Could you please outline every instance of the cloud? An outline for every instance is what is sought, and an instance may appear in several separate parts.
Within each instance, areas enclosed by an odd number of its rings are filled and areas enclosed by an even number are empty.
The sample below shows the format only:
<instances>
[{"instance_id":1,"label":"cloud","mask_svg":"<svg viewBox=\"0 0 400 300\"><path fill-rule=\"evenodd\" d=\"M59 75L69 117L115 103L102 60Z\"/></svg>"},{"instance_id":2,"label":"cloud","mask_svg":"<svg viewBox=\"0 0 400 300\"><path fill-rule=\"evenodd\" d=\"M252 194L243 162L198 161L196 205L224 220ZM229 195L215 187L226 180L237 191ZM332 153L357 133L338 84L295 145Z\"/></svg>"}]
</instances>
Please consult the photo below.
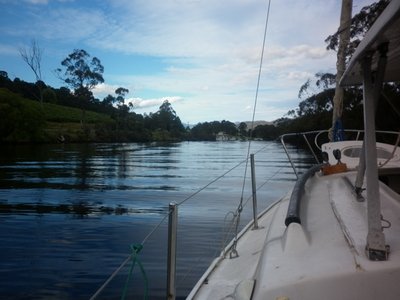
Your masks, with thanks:
<instances>
[{"instance_id":1,"label":"cloud","mask_svg":"<svg viewBox=\"0 0 400 300\"><path fill-rule=\"evenodd\" d=\"M304 80L304 81L313 76L314 75L308 72L297 71L287 72L287 76L286 78L290 80L294 79L297 80Z\"/></svg>"},{"instance_id":2,"label":"cloud","mask_svg":"<svg viewBox=\"0 0 400 300\"><path fill-rule=\"evenodd\" d=\"M96 85L94 89L93 88L93 93L96 97L100 98L104 98L106 96L110 94L113 95L115 94L115 90L120 86L107 84L106 83L102 83L97 85Z\"/></svg>"},{"instance_id":3,"label":"cloud","mask_svg":"<svg viewBox=\"0 0 400 300\"><path fill-rule=\"evenodd\" d=\"M32 9L21 10L17 15L19 19L26 19L30 22L21 22L16 26L5 26L1 29L8 35L25 38L28 36L56 41L64 43L72 41L76 43L80 41L85 41L100 34L105 27L112 31L113 25L112 21L108 21L107 15L102 11L94 9L88 10L71 7L61 7L57 6L45 9L32 7ZM36 0L30 0L30 4L48 4L48 1ZM59 2L67 2L65 1L56 1Z\"/></svg>"},{"instance_id":4,"label":"cloud","mask_svg":"<svg viewBox=\"0 0 400 300\"><path fill-rule=\"evenodd\" d=\"M135 98L130 98L126 99L127 104L128 103L132 103L132 104L135 109L143 109L156 107L158 108L163 102L167 100L172 104L183 100L183 98L178 96L167 96L165 97L150 99Z\"/></svg>"},{"instance_id":5,"label":"cloud","mask_svg":"<svg viewBox=\"0 0 400 300\"><path fill-rule=\"evenodd\" d=\"M270 58L283 58L294 57L298 59L300 58L305 59L320 59L325 57L331 53L327 51L325 47L318 46L318 47L313 46L309 45L301 44L300 45L296 45L292 47L274 46L267 50L267 56Z\"/></svg>"},{"instance_id":6,"label":"cloud","mask_svg":"<svg viewBox=\"0 0 400 300\"><path fill-rule=\"evenodd\" d=\"M14 46L7 45L1 44L0 45L0 55L19 55L19 53L18 49Z\"/></svg>"},{"instance_id":7,"label":"cloud","mask_svg":"<svg viewBox=\"0 0 400 300\"><path fill-rule=\"evenodd\" d=\"M145 110L148 108L157 108L167 99L171 104L182 101L184 97L178 96L165 96L163 97L155 98L151 98L147 99L139 97L127 97L125 100L125 104L131 103L135 109ZM121 86L117 85L111 85L103 83L96 86L93 90L94 95L98 98L102 99L110 94L115 96L115 90Z\"/></svg>"},{"instance_id":8,"label":"cloud","mask_svg":"<svg viewBox=\"0 0 400 300\"><path fill-rule=\"evenodd\" d=\"M48 0L25 0L26 3L27 1L27 3L36 5L37 4L43 5L44 4L48 4Z\"/></svg>"}]
</instances>

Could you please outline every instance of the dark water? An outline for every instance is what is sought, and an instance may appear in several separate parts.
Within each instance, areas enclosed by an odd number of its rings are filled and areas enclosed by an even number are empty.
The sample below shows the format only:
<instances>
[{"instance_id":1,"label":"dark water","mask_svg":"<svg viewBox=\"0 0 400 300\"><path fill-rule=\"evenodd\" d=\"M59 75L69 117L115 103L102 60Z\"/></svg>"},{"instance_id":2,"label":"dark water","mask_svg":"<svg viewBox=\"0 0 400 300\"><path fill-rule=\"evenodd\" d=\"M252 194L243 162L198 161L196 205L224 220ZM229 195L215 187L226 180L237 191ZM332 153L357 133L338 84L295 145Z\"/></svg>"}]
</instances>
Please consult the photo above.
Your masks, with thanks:
<instances>
[{"instance_id":1,"label":"dark water","mask_svg":"<svg viewBox=\"0 0 400 300\"><path fill-rule=\"evenodd\" d=\"M245 159L248 145L244 142L187 142L167 145L151 144L106 144L25 146L1 147L0 152L0 295L4 299L89 299L104 282L130 254L130 245L145 242L139 257L148 278L148 293L150 299L165 299L166 282L167 223L162 221L168 213L168 204L173 201L179 203ZM240 201L245 165L241 164L222 178L179 206L177 276L177 293L179 298L184 298L215 256L220 252L226 231L229 227L232 216ZM285 194L294 183L295 178L280 145L272 142L251 142L252 153L261 151L255 155L259 206L259 210ZM127 265L108 285L97 299L120 299L131 265ZM137 264L129 285L127 299L142 299L145 289L145 282ZM249 221L251 214L250 200L242 212L241 227ZM248 169L243 202L250 197L250 170ZM309 158L297 151L296 160L306 165ZM148 236L158 224L158 229Z\"/></svg>"}]
</instances>

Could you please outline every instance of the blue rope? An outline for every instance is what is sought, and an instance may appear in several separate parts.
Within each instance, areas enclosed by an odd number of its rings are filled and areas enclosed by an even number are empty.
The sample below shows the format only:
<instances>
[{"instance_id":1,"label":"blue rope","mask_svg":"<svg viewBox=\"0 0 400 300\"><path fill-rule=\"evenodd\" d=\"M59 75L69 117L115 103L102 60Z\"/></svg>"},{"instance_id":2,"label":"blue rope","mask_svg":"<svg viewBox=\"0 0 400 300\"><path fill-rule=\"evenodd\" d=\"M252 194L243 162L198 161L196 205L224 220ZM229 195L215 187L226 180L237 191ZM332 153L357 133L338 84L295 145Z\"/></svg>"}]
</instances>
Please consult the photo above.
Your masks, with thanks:
<instances>
[{"instance_id":1,"label":"blue rope","mask_svg":"<svg viewBox=\"0 0 400 300\"><path fill-rule=\"evenodd\" d=\"M341 119L337 119L334 124L333 137L334 142L341 141L345 140L344 139L344 132L342 123Z\"/></svg>"},{"instance_id":2,"label":"blue rope","mask_svg":"<svg viewBox=\"0 0 400 300\"><path fill-rule=\"evenodd\" d=\"M125 300L129 284L131 280L135 264L137 263L139 267L143 277L145 284L145 289L143 299L148 299L148 279L143 266L141 262L138 257L139 252L143 249L143 245L141 244L131 244L130 247L132 252L131 255L132 260L132 264L130 268L127 280L125 284L123 292L121 298L121 300Z\"/></svg>"}]
</instances>

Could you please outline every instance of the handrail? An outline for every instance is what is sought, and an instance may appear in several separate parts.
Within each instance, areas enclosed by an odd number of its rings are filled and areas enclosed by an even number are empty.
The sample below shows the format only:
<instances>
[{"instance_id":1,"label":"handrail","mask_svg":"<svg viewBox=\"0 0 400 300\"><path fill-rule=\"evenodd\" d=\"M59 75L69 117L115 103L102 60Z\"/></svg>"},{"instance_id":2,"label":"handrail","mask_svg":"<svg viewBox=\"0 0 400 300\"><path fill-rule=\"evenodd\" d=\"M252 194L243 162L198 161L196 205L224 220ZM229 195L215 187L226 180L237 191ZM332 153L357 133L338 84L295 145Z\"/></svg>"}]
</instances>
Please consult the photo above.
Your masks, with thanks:
<instances>
[{"instance_id":1,"label":"handrail","mask_svg":"<svg viewBox=\"0 0 400 300\"><path fill-rule=\"evenodd\" d=\"M286 218L285 219L285 225L288 226L292 223L296 223L301 224L300 211L301 205L301 199L304 191L304 187L308 179L311 177L326 164L319 164L312 167L306 172L297 180L292 192L290 199Z\"/></svg>"},{"instance_id":2,"label":"handrail","mask_svg":"<svg viewBox=\"0 0 400 300\"><path fill-rule=\"evenodd\" d=\"M317 164L319 164L320 163L312 147L307 138L308 135L315 134L317 134L318 137L321 133L328 130L319 130L317 131L310 131L299 133L290 133L284 134L280 136L280 140L286 154L294 172L297 178L299 178L299 175L293 162L290 154L286 146L285 138L287 137L302 136L306 143ZM313 142L316 143L316 140ZM319 150L318 146L317 144L317 147Z\"/></svg>"},{"instance_id":3,"label":"handrail","mask_svg":"<svg viewBox=\"0 0 400 300\"><path fill-rule=\"evenodd\" d=\"M319 130L315 131L310 131L298 133L290 133L284 134L280 136L280 141L287 156L296 177L299 178L299 175L297 171L287 147L286 144L285 138L290 137L302 136L305 141L307 145L310 152L318 165L320 162L312 146L309 142L307 136L311 135L315 135L314 140L314 144L317 149L321 151L321 147L318 142L318 138L324 133L329 133L329 130ZM346 133L356 133L356 140L359 140L361 134L364 133L364 130L358 129L347 129L343 131ZM395 136L400 137L400 132L379 130L375 130L376 134L380 134L391 135Z\"/></svg>"}]
</instances>

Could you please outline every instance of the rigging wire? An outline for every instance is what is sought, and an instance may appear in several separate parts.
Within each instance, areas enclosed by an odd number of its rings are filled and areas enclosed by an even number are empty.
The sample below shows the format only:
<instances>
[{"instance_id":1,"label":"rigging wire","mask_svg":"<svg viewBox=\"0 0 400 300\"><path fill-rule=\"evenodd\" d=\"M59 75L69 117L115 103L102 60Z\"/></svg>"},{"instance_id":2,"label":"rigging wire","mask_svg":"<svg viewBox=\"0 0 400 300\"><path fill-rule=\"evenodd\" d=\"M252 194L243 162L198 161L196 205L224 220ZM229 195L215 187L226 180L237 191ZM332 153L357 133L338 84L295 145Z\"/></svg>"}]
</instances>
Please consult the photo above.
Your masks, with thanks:
<instances>
[{"instance_id":1,"label":"rigging wire","mask_svg":"<svg viewBox=\"0 0 400 300\"><path fill-rule=\"evenodd\" d=\"M244 172L242 188L241 196L237 211L236 227L233 247L232 248L232 252L237 253L236 250L238 231L240 221L240 217L243 206L243 198L246 181L247 172L251 146L252 131L253 131L256 110L258 99L261 74L264 56L266 37L268 27L270 11L271 0L269 0L268 3L266 19L265 23L263 41L262 45L260 61L258 73L257 83L254 102L252 117L251 126L248 145L247 154L246 164Z\"/></svg>"}]
</instances>

